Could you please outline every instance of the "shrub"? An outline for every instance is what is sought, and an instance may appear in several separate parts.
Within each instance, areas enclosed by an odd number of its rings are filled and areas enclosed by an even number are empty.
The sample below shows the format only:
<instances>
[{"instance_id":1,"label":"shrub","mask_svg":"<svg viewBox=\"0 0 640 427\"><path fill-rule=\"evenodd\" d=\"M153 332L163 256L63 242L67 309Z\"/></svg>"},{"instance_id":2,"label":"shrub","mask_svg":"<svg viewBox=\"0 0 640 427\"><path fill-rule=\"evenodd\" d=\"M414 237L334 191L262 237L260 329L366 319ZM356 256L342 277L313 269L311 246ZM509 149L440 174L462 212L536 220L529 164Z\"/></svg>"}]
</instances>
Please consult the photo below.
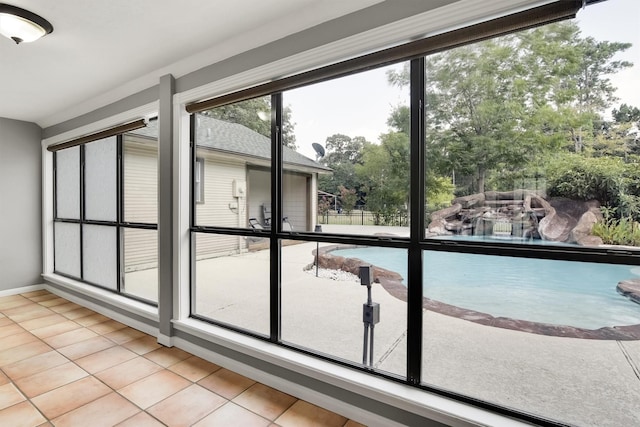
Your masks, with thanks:
<instances>
[{"instance_id":1,"label":"shrub","mask_svg":"<svg viewBox=\"0 0 640 427\"><path fill-rule=\"evenodd\" d=\"M592 234L601 238L605 244L634 246L640 246L640 224L629 217L625 217L618 219L613 216L615 209L606 208L602 210L603 212L604 220L593 225Z\"/></svg>"},{"instance_id":2,"label":"shrub","mask_svg":"<svg viewBox=\"0 0 640 427\"><path fill-rule=\"evenodd\" d=\"M547 187L548 195L552 197L564 197L576 200L587 200L596 199L603 205L617 208L616 212L618 219L629 217L635 220L640 220L640 171L638 165L633 163L625 163L623 159L602 157L596 158L589 158L576 154L555 155L548 160L546 168Z\"/></svg>"}]
</instances>

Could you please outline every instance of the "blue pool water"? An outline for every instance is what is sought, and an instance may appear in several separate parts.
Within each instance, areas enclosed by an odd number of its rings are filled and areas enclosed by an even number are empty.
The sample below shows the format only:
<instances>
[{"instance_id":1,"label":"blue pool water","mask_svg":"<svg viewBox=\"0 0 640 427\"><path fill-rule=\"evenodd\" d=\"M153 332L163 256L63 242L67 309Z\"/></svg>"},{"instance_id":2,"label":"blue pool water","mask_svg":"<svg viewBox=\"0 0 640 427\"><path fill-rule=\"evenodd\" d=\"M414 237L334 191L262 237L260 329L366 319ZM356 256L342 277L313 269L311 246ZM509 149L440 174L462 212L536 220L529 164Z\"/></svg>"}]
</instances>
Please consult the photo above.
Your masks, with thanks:
<instances>
[{"instance_id":1,"label":"blue pool water","mask_svg":"<svg viewBox=\"0 0 640 427\"><path fill-rule=\"evenodd\" d=\"M616 284L622 280L640 277L640 267L634 266L519 258L434 251L424 251L424 295L429 298L459 307L508 318L594 329L608 326L640 324L640 305L617 293ZM407 281L407 252L401 249L385 248L358 248L333 251L333 254L350 258L357 258L382 268L399 273Z\"/></svg>"}]
</instances>

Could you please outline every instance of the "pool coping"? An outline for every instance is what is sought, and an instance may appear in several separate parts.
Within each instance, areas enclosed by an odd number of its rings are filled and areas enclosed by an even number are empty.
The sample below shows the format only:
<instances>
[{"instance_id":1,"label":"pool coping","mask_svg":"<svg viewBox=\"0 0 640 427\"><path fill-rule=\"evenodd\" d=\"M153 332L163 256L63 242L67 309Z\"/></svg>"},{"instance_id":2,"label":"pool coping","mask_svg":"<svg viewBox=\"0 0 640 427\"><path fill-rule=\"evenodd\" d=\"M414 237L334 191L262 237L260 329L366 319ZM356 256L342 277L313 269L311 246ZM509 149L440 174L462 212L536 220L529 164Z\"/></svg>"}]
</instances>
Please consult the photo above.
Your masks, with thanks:
<instances>
[{"instance_id":1,"label":"pool coping","mask_svg":"<svg viewBox=\"0 0 640 427\"><path fill-rule=\"evenodd\" d=\"M550 336L586 339L627 341L634 340L640 340L640 324L589 329L563 325L558 325L501 317L496 317L490 314L458 307L428 298L423 296L423 309L488 326ZM317 263L320 268L342 270L358 276L360 266L369 264L357 258L348 258L331 254L332 251L340 249L366 248L368 246L338 244L320 247L317 256ZM407 287L402 284L402 275L373 265L375 282L380 283L389 294L404 302L408 302L408 294ZM620 282L617 291L635 301L640 301L640 280L634 281L630 280ZM315 260L316 256L316 248L312 252ZM621 289L620 284L628 284Z\"/></svg>"}]
</instances>

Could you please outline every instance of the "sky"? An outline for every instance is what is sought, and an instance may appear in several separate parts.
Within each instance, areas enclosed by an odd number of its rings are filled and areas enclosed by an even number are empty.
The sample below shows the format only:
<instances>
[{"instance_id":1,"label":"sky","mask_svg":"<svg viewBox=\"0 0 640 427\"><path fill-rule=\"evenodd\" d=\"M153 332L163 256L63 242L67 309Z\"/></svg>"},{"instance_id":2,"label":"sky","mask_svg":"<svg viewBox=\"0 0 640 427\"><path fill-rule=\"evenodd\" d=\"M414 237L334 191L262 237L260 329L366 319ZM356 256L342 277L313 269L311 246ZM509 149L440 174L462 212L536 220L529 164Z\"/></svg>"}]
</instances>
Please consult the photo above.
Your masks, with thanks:
<instances>
[{"instance_id":1,"label":"sky","mask_svg":"<svg viewBox=\"0 0 640 427\"><path fill-rule=\"evenodd\" d=\"M611 76L612 84L618 88L616 95L620 100L618 104L625 103L629 105L640 107L640 0L610 0L589 6L577 13L576 20L584 36L591 36L598 40L616 42L632 42L632 47L615 57L615 59L631 61L634 66Z\"/></svg>"},{"instance_id":2,"label":"sky","mask_svg":"<svg viewBox=\"0 0 640 427\"><path fill-rule=\"evenodd\" d=\"M310 158L315 158L316 154L312 147L312 143L317 142L324 146L327 137L336 133L341 133L351 137L364 136L368 141L377 142L380 134L388 132L387 120L392 109L399 104L408 105L408 88L401 89L388 85L386 73L390 69L401 69L402 63L392 66L378 69L286 92L283 96L284 105L291 105L298 151ZM616 59L634 62L634 67L625 70L611 77L613 85L618 87L617 95L620 100L616 105L623 103L640 107L640 0L608 0L586 7L578 12L576 20L584 36L591 36L598 40L622 42L630 42L634 45L625 52L617 55Z\"/></svg>"}]
</instances>

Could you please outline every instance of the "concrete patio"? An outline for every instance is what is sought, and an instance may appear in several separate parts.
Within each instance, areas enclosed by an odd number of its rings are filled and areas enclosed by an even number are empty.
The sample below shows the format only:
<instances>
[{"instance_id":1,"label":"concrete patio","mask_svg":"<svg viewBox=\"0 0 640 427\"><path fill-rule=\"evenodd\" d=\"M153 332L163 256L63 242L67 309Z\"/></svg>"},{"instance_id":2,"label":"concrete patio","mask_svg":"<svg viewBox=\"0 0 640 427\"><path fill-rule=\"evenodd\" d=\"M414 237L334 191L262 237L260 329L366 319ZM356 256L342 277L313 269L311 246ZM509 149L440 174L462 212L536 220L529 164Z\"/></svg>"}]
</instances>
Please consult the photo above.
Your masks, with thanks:
<instances>
[{"instance_id":1,"label":"concrete patio","mask_svg":"<svg viewBox=\"0 0 640 427\"><path fill-rule=\"evenodd\" d=\"M429 385L573 425L590 426L621 426L640 425L640 412L636 409L640 398L640 341L592 340L546 336L486 326L425 310L423 321L423 381ZM313 261L312 251L316 248L316 243L303 243L282 247L282 341L357 363L361 363L363 340L362 305L366 300L366 289L356 281L340 281L315 276L314 271L305 270ZM262 334L268 334L269 317L269 272L268 250L197 261L196 310L198 314ZM373 286L373 300L381 304L381 321L375 328L374 365L376 369L400 375L405 375L406 351L406 303L388 294L378 283Z\"/></svg>"}]
</instances>

